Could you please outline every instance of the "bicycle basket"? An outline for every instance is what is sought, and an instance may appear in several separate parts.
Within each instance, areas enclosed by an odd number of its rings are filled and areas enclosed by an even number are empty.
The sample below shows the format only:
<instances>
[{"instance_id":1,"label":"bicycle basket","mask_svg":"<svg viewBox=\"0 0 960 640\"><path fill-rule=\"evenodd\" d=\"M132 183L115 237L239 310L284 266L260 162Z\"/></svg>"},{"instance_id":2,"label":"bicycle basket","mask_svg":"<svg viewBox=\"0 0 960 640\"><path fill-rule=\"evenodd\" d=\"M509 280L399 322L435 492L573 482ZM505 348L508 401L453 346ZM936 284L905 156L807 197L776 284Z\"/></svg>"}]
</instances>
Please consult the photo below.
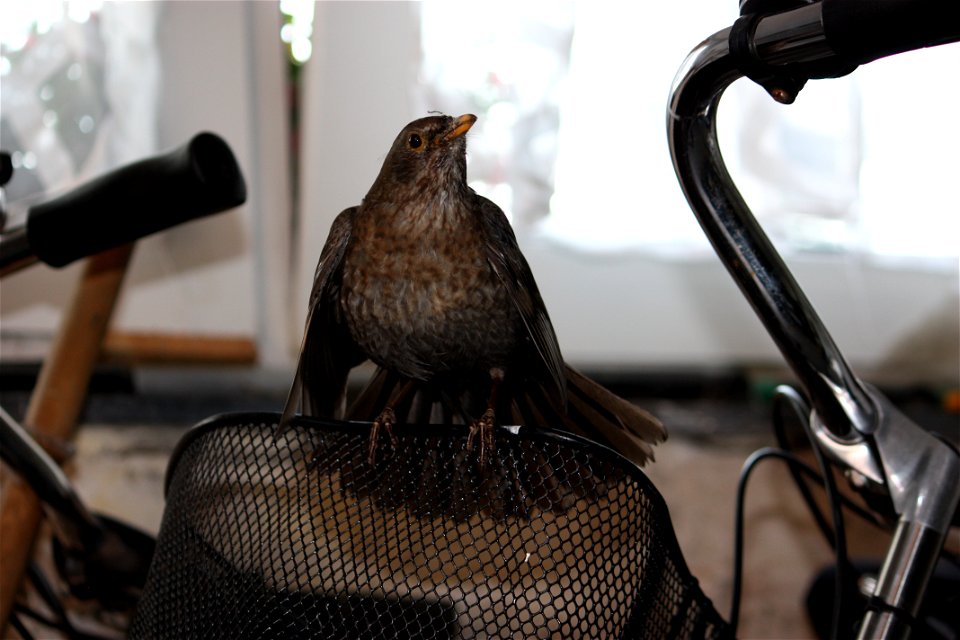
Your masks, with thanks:
<instances>
[{"instance_id":1,"label":"bicycle basket","mask_svg":"<svg viewBox=\"0 0 960 640\"><path fill-rule=\"evenodd\" d=\"M374 464L367 462L368 424L297 419L287 431L276 435L277 414L240 414L215 417L196 427L181 442L167 472L167 505L150 574L131 629L131 637L210 638L725 638L730 632L685 566L661 495L635 466L604 447L558 432L523 427L497 429L495 452L481 465L475 452L466 451L466 428L454 426L397 426L395 446L383 441Z\"/></svg>"}]
</instances>

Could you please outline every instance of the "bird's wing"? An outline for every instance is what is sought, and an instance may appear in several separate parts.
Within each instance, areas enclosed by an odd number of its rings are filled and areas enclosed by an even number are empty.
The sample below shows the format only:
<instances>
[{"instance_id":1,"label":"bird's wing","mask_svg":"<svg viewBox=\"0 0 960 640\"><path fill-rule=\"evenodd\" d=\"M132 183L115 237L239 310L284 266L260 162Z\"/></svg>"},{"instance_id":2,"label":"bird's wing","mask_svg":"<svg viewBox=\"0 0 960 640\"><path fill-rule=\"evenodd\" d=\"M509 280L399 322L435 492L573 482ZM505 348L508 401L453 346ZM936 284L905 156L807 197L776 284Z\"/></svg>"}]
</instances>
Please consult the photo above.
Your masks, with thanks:
<instances>
[{"instance_id":1,"label":"bird's wing","mask_svg":"<svg viewBox=\"0 0 960 640\"><path fill-rule=\"evenodd\" d=\"M341 318L339 303L343 259L351 236L357 207L351 207L340 213L334 221L320 256L308 305L308 314L295 377L280 422L281 429L287 425L299 406L303 414L327 417L335 417L342 402L347 376L351 368L362 361L363 357Z\"/></svg>"},{"instance_id":2,"label":"bird's wing","mask_svg":"<svg viewBox=\"0 0 960 640\"><path fill-rule=\"evenodd\" d=\"M479 218L485 238L485 252L489 263L500 280L507 289L511 298L519 312L537 354L545 366L552 384L549 392L559 401L558 406L564 406L566 401L566 386L565 367L555 333L532 273L519 247L513 230L504 214L495 203L478 195L480 213Z\"/></svg>"}]
</instances>

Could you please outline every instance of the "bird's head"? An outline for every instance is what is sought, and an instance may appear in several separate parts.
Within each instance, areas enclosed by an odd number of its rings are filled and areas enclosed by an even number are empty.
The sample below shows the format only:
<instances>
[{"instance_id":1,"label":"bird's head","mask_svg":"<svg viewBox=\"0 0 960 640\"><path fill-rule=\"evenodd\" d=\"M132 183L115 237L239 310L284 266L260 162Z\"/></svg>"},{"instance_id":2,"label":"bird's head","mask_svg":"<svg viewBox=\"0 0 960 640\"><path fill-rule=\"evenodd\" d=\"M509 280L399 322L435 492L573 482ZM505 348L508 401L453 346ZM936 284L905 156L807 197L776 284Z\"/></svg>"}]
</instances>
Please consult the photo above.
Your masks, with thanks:
<instances>
[{"instance_id":1,"label":"bird's head","mask_svg":"<svg viewBox=\"0 0 960 640\"><path fill-rule=\"evenodd\" d=\"M465 134L478 119L475 115L465 114L455 118L445 115L435 115L415 120L404 127L395 140L386 158L374 187L380 186L390 188L405 186L418 190L445 189L452 185L466 186L466 145Z\"/></svg>"}]
</instances>

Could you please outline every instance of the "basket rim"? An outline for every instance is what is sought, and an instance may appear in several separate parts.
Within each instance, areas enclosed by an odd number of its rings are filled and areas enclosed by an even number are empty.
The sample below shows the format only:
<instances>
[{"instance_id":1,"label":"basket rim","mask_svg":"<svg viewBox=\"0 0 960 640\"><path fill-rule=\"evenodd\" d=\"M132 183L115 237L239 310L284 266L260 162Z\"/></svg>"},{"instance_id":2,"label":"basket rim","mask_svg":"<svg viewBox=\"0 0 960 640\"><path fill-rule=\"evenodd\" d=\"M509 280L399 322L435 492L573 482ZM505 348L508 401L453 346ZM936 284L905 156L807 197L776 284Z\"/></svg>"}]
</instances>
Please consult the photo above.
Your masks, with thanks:
<instances>
[{"instance_id":1,"label":"basket rim","mask_svg":"<svg viewBox=\"0 0 960 640\"><path fill-rule=\"evenodd\" d=\"M591 454L599 456L603 461L620 465L632 476L642 478L641 483L655 490L658 498L662 499L655 487L640 466L608 446L594 441L584 436L553 428L527 425L495 425L499 437L557 442L581 450L589 450ZM185 450L196 440L210 431L253 424L278 425L281 416L280 412L262 411L242 411L215 414L197 423L181 436L174 449L168 462L163 488L166 494L176 467ZM461 424L439 423L398 423L392 427L395 435L409 435L425 437L466 437L469 432L468 426ZM298 415L291 420L287 429L299 428L324 431L361 431L368 434L373 424L369 421L349 421Z\"/></svg>"}]
</instances>

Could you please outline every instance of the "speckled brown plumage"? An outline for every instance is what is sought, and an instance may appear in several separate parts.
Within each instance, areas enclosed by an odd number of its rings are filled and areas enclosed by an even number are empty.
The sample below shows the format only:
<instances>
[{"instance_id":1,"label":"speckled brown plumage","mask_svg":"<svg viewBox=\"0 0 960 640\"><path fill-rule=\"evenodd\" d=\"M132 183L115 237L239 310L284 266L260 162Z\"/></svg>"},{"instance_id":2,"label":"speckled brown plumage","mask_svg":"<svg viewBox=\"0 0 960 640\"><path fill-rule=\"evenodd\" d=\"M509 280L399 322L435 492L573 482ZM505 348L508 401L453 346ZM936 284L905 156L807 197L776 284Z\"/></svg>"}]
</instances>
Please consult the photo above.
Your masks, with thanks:
<instances>
[{"instance_id":1,"label":"speckled brown plumage","mask_svg":"<svg viewBox=\"0 0 960 640\"><path fill-rule=\"evenodd\" d=\"M647 413L617 397L564 364L544 303L507 219L496 205L467 187L466 176L466 132L477 118L469 114L455 118L437 115L413 121L398 134L375 181L360 205L343 211L334 222L317 267L297 374L281 422L285 425L299 406L306 415L375 420L371 457L379 429L391 427L402 405L404 418L411 417L409 397L424 396L430 410L414 415L466 421L480 437L481 453L492 444L493 422L543 423L577 432L609 445L641 463L652 456L650 445L666 437L661 425ZM347 372L367 358L381 367L368 389L348 412L342 404Z\"/></svg>"}]
</instances>

